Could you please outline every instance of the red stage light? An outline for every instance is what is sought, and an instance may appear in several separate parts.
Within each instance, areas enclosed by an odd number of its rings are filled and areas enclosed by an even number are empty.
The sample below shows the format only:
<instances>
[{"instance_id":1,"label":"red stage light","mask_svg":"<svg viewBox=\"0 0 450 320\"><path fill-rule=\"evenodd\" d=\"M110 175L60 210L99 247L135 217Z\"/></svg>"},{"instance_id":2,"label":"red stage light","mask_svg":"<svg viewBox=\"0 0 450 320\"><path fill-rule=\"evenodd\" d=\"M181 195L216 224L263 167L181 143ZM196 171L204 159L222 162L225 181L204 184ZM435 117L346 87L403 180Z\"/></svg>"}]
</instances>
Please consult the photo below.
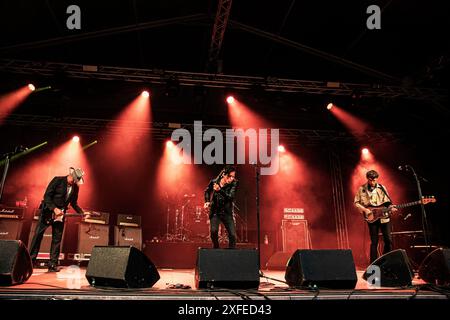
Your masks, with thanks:
<instances>
[{"instance_id":1,"label":"red stage light","mask_svg":"<svg viewBox=\"0 0 450 320\"><path fill-rule=\"evenodd\" d=\"M363 156L364 155L368 155L369 153L369 149L367 148L363 148L362 151Z\"/></svg>"},{"instance_id":2,"label":"red stage light","mask_svg":"<svg viewBox=\"0 0 450 320\"><path fill-rule=\"evenodd\" d=\"M233 96L228 96L226 99L227 103L230 104L234 103L235 99Z\"/></svg>"},{"instance_id":3,"label":"red stage light","mask_svg":"<svg viewBox=\"0 0 450 320\"><path fill-rule=\"evenodd\" d=\"M166 147L171 148L174 146L174 143L170 140L166 142Z\"/></svg>"},{"instance_id":4,"label":"red stage light","mask_svg":"<svg viewBox=\"0 0 450 320\"><path fill-rule=\"evenodd\" d=\"M77 142L77 144L80 140L81 139L77 136L74 136L72 139L73 142Z\"/></svg>"},{"instance_id":5,"label":"red stage light","mask_svg":"<svg viewBox=\"0 0 450 320\"><path fill-rule=\"evenodd\" d=\"M283 145L279 145L278 147L278 151L281 153L287 152L286 151L286 150L284 146Z\"/></svg>"},{"instance_id":6,"label":"red stage light","mask_svg":"<svg viewBox=\"0 0 450 320\"><path fill-rule=\"evenodd\" d=\"M35 91L35 89L36 89L34 85L30 83L29 85L28 83L28 87L30 91Z\"/></svg>"},{"instance_id":7,"label":"red stage light","mask_svg":"<svg viewBox=\"0 0 450 320\"><path fill-rule=\"evenodd\" d=\"M144 98L148 98L150 95L149 91L145 90L144 91L143 90L141 94Z\"/></svg>"},{"instance_id":8,"label":"red stage light","mask_svg":"<svg viewBox=\"0 0 450 320\"><path fill-rule=\"evenodd\" d=\"M332 104L334 103L330 103L327 105L327 109L330 110L332 109L334 105Z\"/></svg>"}]
</instances>

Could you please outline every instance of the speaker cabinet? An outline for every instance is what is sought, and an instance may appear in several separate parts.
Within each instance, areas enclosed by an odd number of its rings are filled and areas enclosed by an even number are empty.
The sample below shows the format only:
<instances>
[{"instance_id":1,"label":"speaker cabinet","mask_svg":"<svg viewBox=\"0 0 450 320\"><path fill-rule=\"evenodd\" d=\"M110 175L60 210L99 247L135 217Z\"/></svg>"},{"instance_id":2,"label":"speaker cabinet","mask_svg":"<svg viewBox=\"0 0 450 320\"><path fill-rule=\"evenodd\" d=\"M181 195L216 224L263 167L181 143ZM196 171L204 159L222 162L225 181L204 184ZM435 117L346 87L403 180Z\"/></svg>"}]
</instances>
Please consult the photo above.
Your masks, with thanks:
<instances>
[{"instance_id":1,"label":"speaker cabinet","mask_svg":"<svg viewBox=\"0 0 450 320\"><path fill-rule=\"evenodd\" d=\"M101 246L95 246L92 250L91 256L86 273L86 277L89 283L93 286L113 287L124 288L144 288L151 287L161 278L154 264L149 260L147 256L139 250L133 247Z\"/></svg>"},{"instance_id":2,"label":"speaker cabinet","mask_svg":"<svg viewBox=\"0 0 450 320\"><path fill-rule=\"evenodd\" d=\"M292 253L282 252L283 251L279 251L275 253L269 258L269 259L265 267L269 270L281 270L285 271L288 263L292 255Z\"/></svg>"},{"instance_id":3,"label":"speaker cabinet","mask_svg":"<svg viewBox=\"0 0 450 320\"><path fill-rule=\"evenodd\" d=\"M298 249L311 249L308 228L307 220L293 220L283 219L281 228L282 230L282 239L283 251L292 254Z\"/></svg>"},{"instance_id":4,"label":"speaker cabinet","mask_svg":"<svg viewBox=\"0 0 450 320\"><path fill-rule=\"evenodd\" d=\"M355 288L357 281L357 277L356 270L351 250L297 250L292 256L286 269L285 278L289 286L312 287L335 289L351 289Z\"/></svg>"},{"instance_id":5,"label":"speaker cabinet","mask_svg":"<svg viewBox=\"0 0 450 320\"><path fill-rule=\"evenodd\" d=\"M114 226L114 245L119 246L132 246L140 250L142 249L142 229L137 227Z\"/></svg>"},{"instance_id":6,"label":"speaker cabinet","mask_svg":"<svg viewBox=\"0 0 450 320\"><path fill-rule=\"evenodd\" d=\"M421 264L419 268L419 277L425 281L433 284L445 286L450 286L450 249L438 248L433 251L427 255Z\"/></svg>"},{"instance_id":7,"label":"speaker cabinet","mask_svg":"<svg viewBox=\"0 0 450 320\"><path fill-rule=\"evenodd\" d=\"M390 252L381 256L373 262L370 266L378 266L380 270L380 285L383 287L396 287L409 286L412 284L412 280L414 276L408 257L405 250L401 249L397 249ZM363 279L366 280L372 275L367 269L363 275Z\"/></svg>"},{"instance_id":8,"label":"speaker cabinet","mask_svg":"<svg viewBox=\"0 0 450 320\"><path fill-rule=\"evenodd\" d=\"M45 259L49 259L51 245L52 239L52 226L50 225L45 231L42 239L40 248L39 250L38 259L45 257ZM36 228L37 224L38 226L39 221L35 220L33 220L31 225L30 232L28 240L28 248L31 248L31 244L35 234ZM64 227L61 246L61 251L64 252L64 243L66 227ZM62 259L63 255L61 252L59 259Z\"/></svg>"},{"instance_id":9,"label":"speaker cabinet","mask_svg":"<svg viewBox=\"0 0 450 320\"><path fill-rule=\"evenodd\" d=\"M22 227L22 220L14 219L1 219L0 217L0 240L19 240L20 238Z\"/></svg>"},{"instance_id":10,"label":"speaker cabinet","mask_svg":"<svg viewBox=\"0 0 450 320\"><path fill-rule=\"evenodd\" d=\"M13 285L22 283L29 279L33 272L32 262L28 250L21 240L0 240L0 285L5 286Z\"/></svg>"},{"instance_id":11,"label":"speaker cabinet","mask_svg":"<svg viewBox=\"0 0 450 320\"><path fill-rule=\"evenodd\" d=\"M77 252L83 254L90 254L94 246L107 246L109 243L109 225L104 225L92 223L80 223L78 231L78 241Z\"/></svg>"},{"instance_id":12,"label":"speaker cabinet","mask_svg":"<svg viewBox=\"0 0 450 320\"><path fill-rule=\"evenodd\" d=\"M195 283L197 288L220 288L243 289L257 289L259 286L259 272L258 251L254 249L211 249L199 248L197 254L197 262L195 272Z\"/></svg>"}]
</instances>

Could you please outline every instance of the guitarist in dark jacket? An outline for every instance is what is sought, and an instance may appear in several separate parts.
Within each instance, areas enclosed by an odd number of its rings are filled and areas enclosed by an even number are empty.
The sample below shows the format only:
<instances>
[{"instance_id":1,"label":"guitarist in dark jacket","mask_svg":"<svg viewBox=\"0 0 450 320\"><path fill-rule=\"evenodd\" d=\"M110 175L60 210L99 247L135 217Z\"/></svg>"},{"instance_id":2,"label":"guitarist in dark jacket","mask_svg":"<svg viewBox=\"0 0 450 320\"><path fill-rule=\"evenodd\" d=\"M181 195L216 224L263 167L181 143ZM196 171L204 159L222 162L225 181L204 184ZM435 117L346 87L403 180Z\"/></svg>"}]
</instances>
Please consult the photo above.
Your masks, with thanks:
<instances>
[{"instance_id":1,"label":"guitarist in dark jacket","mask_svg":"<svg viewBox=\"0 0 450 320\"><path fill-rule=\"evenodd\" d=\"M366 217L371 214L370 206L379 206L384 205L388 207L391 212L396 212L397 208L394 207L390 197L385 187L378 182L379 175L377 171L371 170L366 173L367 183L361 186L360 186L355 196L354 203L355 207ZM383 236L384 247L383 254L385 254L392 250L392 241L390 219L379 219L368 224L369 232L371 241L370 252L370 263L377 259L378 255L378 234L380 228Z\"/></svg>"},{"instance_id":2,"label":"guitarist in dark jacket","mask_svg":"<svg viewBox=\"0 0 450 320\"><path fill-rule=\"evenodd\" d=\"M69 175L65 176L54 177L46 189L43 200L40 205L41 213L31 245L30 250L30 255L34 263L35 263L40 247L43 236L48 226L52 224L52 239L50 253L50 260L48 266L48 272L58 272L57 266L64 226L64 215L69 203L75 211L80 214L84 213L83 209L79 207L77 203L79 191L79 185L84 183L84 173L82 169L78 168L76 169L71 167L69 171Z\"/></svg>"},{"instance_id":3,"label":"guitarist in dark jacket","mask_svg":"<svg viewBox=\"0 0 450 320\"><path fill-rule=\"evenodd\" d=\"M228 234L229 248L235 248L236 244L236 230L233 215L233 204L238 184L236 178L236 168L232 166L226 166L215 179L210 181L204 193L205 201L204 208L209 209L210 227L211 240L212 240L214 248L219 248L219 243L218 234L220 221L222 222L226 229Z\"/></svg>"}]
</instances>

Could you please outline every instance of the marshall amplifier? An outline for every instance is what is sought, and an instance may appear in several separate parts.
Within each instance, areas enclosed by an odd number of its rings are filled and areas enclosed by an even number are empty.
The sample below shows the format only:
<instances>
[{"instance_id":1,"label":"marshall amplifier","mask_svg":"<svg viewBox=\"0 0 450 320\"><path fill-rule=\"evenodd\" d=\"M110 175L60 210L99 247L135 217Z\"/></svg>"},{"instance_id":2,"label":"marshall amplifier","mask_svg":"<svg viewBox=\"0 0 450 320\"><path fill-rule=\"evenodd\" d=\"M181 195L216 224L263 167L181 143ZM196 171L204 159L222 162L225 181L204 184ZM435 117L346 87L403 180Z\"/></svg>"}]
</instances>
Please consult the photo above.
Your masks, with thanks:
<instances>
[{"instance_id":1,"label":"marshall amplifier","mask_svg":"<svg viewBox=\"0 0 450 320\"><path fill-rule=\"evenodd\" d=\"M109 218L110 214L106 212L102 212L91 210L87 210L86 208L86 211L90 211L96 214L94 215L96 216L91 216L88 218L83 218L83 222L88 223L101 224L105 225L109 225Z\"/></svg>"},{"instance_id":2,"label":"marshall amplifier","mask_svg":"<svg viewBox=\"0 0 450 320\"><path fill-rule=\"evenodd\" d=\"M118 226L137 227L141 227L141 218L140 216L132 215L119 214L117 218L117 224Z\"/></svg>"},{"instance_id":3,"label":"marshall amplifier","mask_svg":"<svg viewBox=\"0 0 450 320\"><path fill-rule=\"evenodd\" d=\"M304 209L302 208L284 208L283 211L283 219L290 220L304 220L305 218L304 213Z\"/></svg>"},{"instance_id":4,"label":"marshall amplifier","mask_svg":"<svg viewBox=\"0 0 450 320\"><path fill-rule=\"evenodd\" d=\"M52 226L49 226L44 233L41 243L37 258L39 260L50 260L50 250L52 239ZM40 221L36 221L40 216L34 216L35 220L32 221L28 241L28 249L32 248L31 247L31 243L35 234L36 227ZM63 233L61 247L61 252L64 252L64 242L65 236L64 238L66 228L64 228ZM64 259L64 254L60 253L59 259L62 260Z\"/></svg>"},{"instance_id":5,"label":"marshall amplifier","mask_svg":"<svg viewBox=\"0 0 450 320\"><path fill-rule=\"evenodd\" d=\"M0 219L23 219L25 215L25 213L26 207L11 207L5 206L0 204Z\"/></svg>"},{"instance_id":6,"label":"marshall amplifier","mask_svg":"<svg viewBox=\"0 0 450 320\"><path fill-rule=\"evenodd\" d=\"M22 221L17 219L13 219L7 218L9 219L0 219L0 240L20 240L20 238L22 227Z\"/></svg>"},{"instance_id":7,"label":"marshall amplifier","mask_svg":"<svg viewBox=\"0 0 450 320\"><path fill-rule=\"evenodd\" d=\"M104 225L96 223L88 223L83 222L79 223L78 236L78 241L77 252L81 254L91 254L93 246L108 246L109 242L109 225Z\"/></svg>"},{"instance_id":8,"label":"marshall amplifier","mask_svg":"<svg viewBox=\"0 0 450 320\"><path fill-rule=\"evenodd\" d=\"M142 246L142 228L131 227L119 226L114 226L114 246L132 246L140 250L141 250Z\"/></svg>"}]
</instances>

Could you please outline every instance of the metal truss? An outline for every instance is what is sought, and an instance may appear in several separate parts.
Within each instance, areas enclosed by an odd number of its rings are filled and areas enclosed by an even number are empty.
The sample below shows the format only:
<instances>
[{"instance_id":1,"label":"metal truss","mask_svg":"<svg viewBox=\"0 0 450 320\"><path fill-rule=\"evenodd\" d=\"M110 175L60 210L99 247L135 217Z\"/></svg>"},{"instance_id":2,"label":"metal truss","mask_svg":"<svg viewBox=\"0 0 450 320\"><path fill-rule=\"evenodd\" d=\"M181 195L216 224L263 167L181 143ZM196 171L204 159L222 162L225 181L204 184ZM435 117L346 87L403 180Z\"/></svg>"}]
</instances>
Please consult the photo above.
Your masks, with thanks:
<instances>
[{"instance_id":1,"label":"metal truss","mask_svg":"<svg viewBox=\"0 0 450 320\"><path fill-rule=\"evenodd\" d=\"M266 91L287 92L293 92L317 95L349 96L356 92L362 97L405 98L424 100L443 100L447 98L447 91L433 88L420 88L373 84L365 84L303 80L285 79L272 77L243 76L206 73L199 73L175 71L156 69L145 69L61 63L28 61L24 60L0 59L0 71L10 73L50 77L63 73L68 77L84 79L112 80L152 84L165 84L171 79L176 79L181 86L201 86L213 88L222 88L240 90L248 90L259 88Z\"/></svg>"},{"instance_id":2,"label":"metal truss","mask_svg":"<svg viewBox=\"0 0 450 320\"><path fill-rule=\"evenodd\" d=\"M189 131L193 137L194 127L194 123L188 123L147 122L141 121L122 121L106 119L81 118L71 117L55 117L44 115L16 114L12 114L4 118L3 126L20 126L37 129L50 130L57 128L64 130L72 130L78 133L97 137L103 134L114 135L123 134L125 129L129 136L133 136L140 137L144 134L149 134L153 140L169 140L174 129L183 128ZM347 144L354 144L360 142L368 143L391 142L397 142L401 141L405 138L405 134L400 132L374 131L362 134L330 130L310 129L288 128L278 128L280 135L280 143L290 146L299 146L342 143ZM202 123L202 131L213 128L219 129L224 135L227 129L233 129L230 126L206 124Z\"/></svg>"},{"instance_id":3,"label":"metal truss","mask_svg":"<svg viewBox=\"0 0 450 320\"><path fill-rule=\"evenodd\" d=\"M209 67L216 65L220 52L222 45L223 39L231 9L232 4L232 0L219 0L217 11L212 32L211 45L210 43L208 62Z\"/></svg>"}]
</instances>

